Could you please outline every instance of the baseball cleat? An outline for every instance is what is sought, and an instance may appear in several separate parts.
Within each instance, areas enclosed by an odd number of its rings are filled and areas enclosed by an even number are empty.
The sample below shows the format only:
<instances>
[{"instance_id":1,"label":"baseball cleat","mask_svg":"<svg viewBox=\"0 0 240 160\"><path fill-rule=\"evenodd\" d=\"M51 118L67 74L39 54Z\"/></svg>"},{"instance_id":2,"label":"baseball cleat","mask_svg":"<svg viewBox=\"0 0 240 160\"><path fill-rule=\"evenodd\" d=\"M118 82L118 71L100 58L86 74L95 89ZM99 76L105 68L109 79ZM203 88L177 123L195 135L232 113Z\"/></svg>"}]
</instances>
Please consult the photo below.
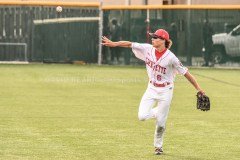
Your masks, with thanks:
<instances>
[{"instance_id":1,"label":"baseball cleat","mask_svg":"<svg viewBox=\"0 0 240 160\"><path fill-rule=\"evenodd\" d=\"M161 148L155 148L155 155L161 155L163 152L162 146Z\"/></svg>"}]
</instances>

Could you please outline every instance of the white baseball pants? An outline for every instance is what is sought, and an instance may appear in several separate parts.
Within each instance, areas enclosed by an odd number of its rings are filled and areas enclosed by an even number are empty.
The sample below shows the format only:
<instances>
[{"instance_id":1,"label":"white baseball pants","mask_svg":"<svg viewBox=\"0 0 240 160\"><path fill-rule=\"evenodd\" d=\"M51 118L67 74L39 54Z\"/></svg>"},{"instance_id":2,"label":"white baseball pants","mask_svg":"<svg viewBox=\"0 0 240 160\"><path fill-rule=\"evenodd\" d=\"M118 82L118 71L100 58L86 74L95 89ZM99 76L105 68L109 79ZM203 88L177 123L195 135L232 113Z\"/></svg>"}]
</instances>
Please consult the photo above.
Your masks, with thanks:
<instances>
[{"instance_id":1,"label":"white baseball pants","mask_svg":"<svg viewBox=\"0 0 240 160\"><path fill-rule=\"evenodd\" d=\"M152 118L156 118L156 127L154 137L154 146L157 147L162 147L163 143L163 135L166 127L165 126L166 123L169 110L173 94L173 84L168 85L164 87L155 87L150 83L149 82L148 87L143 96L140 103L138 115L139 120L142 121ZM156 107L154 107L155 105L156 103Z\"/></svg>"}]
</instances>

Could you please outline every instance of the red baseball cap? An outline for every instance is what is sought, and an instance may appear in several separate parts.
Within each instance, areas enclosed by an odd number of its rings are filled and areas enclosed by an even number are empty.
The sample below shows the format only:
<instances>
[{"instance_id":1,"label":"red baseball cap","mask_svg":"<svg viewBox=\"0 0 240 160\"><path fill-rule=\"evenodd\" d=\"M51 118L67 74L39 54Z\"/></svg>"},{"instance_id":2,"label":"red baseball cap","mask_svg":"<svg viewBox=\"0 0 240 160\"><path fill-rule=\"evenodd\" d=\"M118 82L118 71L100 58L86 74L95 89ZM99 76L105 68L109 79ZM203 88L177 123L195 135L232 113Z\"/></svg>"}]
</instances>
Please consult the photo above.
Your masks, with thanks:
<instances>
[{"instance_id":1,"label":"red baseball cap","mask_svg":"<svg viewBox=\"0 0 240 160\"><path fill-rule=\"evenodd\" d=\"M150 36L154 37L155 36L160 37L166 40L169 40L169 34L166 30L162 29L157 29L159 30L155 31L155 33L149 33Z\"/></svg>"}]
</instances>

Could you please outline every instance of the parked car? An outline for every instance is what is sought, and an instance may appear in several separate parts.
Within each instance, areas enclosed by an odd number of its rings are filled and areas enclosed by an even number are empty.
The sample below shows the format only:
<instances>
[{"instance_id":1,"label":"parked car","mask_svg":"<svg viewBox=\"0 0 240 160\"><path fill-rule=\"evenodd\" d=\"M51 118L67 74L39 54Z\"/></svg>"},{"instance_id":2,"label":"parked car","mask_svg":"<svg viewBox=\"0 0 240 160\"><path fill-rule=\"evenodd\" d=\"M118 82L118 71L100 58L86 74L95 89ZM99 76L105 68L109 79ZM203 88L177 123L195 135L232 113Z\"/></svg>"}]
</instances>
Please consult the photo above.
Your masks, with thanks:
<instances>
[{"instance_id":1,"label":"parked car","mask_svg":"<svg viewBox=\"0 0 240 160\"><path fill-rule=\"evenodd\" d=\"M215 34L212 36L213 44L213 49L212 56L214 63L221 63L225 62L228 58L233 58L240 57L240 24L237 26L234 29L228 33L223 33Z\"/></svg>"}]
</instances>

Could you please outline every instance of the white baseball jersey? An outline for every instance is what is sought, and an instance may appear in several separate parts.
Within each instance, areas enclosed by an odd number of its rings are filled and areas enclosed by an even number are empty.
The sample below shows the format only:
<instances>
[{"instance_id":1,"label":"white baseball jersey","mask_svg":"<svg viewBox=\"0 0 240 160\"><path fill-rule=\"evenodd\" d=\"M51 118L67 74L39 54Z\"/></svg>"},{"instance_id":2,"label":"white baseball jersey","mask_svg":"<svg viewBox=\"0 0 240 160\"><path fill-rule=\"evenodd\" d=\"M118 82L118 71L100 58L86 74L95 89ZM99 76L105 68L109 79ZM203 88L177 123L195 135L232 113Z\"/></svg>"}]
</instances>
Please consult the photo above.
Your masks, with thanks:
<instances>
[{"instance_id":1,"label":"white baseball jersey","mask_svg":"<svg viewBox=\"0 0 240 160\"><path fill-rule=\"evenodd\" d=\"M185 67L184 67L177 57L169 50L167 49L165 53L159 58L159 60L156 59L155 52L156 48L149 44L132 43L132 50L136 57L144 61L145 61L146 66L149 79L151 81L155 83L161 84L169 82L169 83L173 83L176 74L178 73L183 75L189 70Z\"/></svg>"}]
</instances>

